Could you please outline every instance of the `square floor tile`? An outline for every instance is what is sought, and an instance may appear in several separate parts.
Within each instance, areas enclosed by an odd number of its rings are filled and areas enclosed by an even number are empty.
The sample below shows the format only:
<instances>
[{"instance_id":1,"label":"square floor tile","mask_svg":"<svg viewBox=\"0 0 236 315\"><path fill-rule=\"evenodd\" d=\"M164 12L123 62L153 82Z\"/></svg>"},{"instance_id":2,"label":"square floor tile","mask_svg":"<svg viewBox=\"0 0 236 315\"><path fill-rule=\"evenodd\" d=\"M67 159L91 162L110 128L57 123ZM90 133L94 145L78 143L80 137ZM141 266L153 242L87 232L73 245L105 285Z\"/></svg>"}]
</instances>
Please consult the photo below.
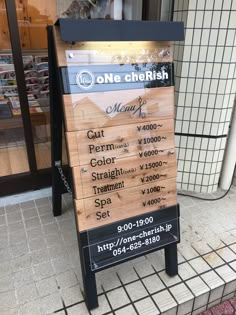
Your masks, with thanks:
<instances>
[{"instance_id":1,"label":"square floor tile","mask_svg":"<svg viewBox=\"0 0 236 315\"><path fill-rule=\"evenodd\" d=\"M34 282L33 268L28 268L21 271L17 272L13 274L14 282L15 289L23 286Z\"/></svg>"},{"instance_id":2,"label":"square floor tile","mask_svg":"<svg viewBox=\"0 0 236 315\"><path fill-rule=\"evenodd\" d=\"M206 306L200 308L196 310L195 310L190 314L193 315L201 315L199 314L203 315L200 313L202 313L206 310Z\"/></svg>"},{"instance_id":3,"label":"square floor tile","mask_svg":"<svg viewBox=\"0 0 236 315\"><path fill-rule=\"evenodd\" d=\"M164 270L165 268L165 258L162 250L160 250L155 252L154 252L147 255L147 258L150 263L154 269L158 272Z\"/></svg>"},{"instance_id":4,"label":"square floor tile","mask_svg":"<svg viewBox=\"0 0 236 315\"><path fill-rule=\"evenodd\" d=\"M19 309L19 314L17 315L32 315L30 314L37 315L41 315L42 313L40 307L40 300L34 300L32 301L20 306Z\"/></svg>"},{"instance_id":5,"label":"square floor tile","mask_svg":"<svg viewBox=\"0 0 236 315\"><path fill-rule=\"evenodd\" d=\"M90 311L91 313L91 315L101 315L109 313L111 310L111 309L105 296L106 295L102 295L98 296L98 301L99 307L95 309Z\"/></svg>"},{"instance_id":6,"label":"square floor tile","mask_svg":"<svg viewBox=\"0 0 236 315\"><path fill-rule=\"evenodd\" d=\"M87 309L86 305L83 301L83 303L78 304L70 308L67 308L67 314L70 315L77 315L81 314L85 315L89 315L89 313Z\"/></svg>"},{"instance_id":7,"label":"square floor tile","mask_svg":"<svg viewBox=\"0 0 236 315\"><path fill-rule=\"evenodd\" d=\"M9 248L3 248L1 249L0 247L0 262L9 261L12 257L10 253Z\"/></svg>"},{"instance_id":8,"label":"square floor tile","mask_svg":"<svg viewBox=\"0 0 236 315\"><path fill-rule=\"evenodd\" d=\"M211 247L209 247L209 246L206 242L202 240L203 241L194 242L192 245L193 248L201 255L207 254L208 253L212 251Z\"/></svg>"},{"instance_id":9,"label":"square floor tile","mask_svg":"<svg viewBox=\"0 0 236 315\"><path fill-rule=\"evenodd\" d=\"M79 285L77 285L72 287L64 289L61 290L61 295L64 302L66 306L69 306L75 304L84 300L83 296L80 289Z\"/></svg>"},{"instance_id":10,"label":"square floor tile","mask_svg":"<svg viewBox=\"0 0 236 315\"><path fill-rule=\"evenodd\" d=\"M152 274L155 272L150 262L146 259L144 260L143 260L139 262L133 264L134 269L135 269L141 278Z\"/></svg>"},{"instance_id":11,"label":"square floor tile","mask_svg":"<svg viewBox=\"0 0 236 315\"><path fill-rule=\"evenodd\" d=\"M139 314L146 315L156 315L160 314L160 313L156 306L150 297L149 297L135 303L134 304Z\"/></svg>"},{"instance_id":12,"label":"square floor tile","mask_svg":"<svg viewBox=\"0 0 236 315\"><path fill-rule=\"evenodd\" d=\"M37 291L38 291L40 297L43 297L53 293L54 291L55 293L58 289L58 286L55 277L49 277L51 278L47 278L40 281L36 282Z\"/></svg>"},{"instance_id":13,"label":"square floor tile","mask_svg":"<svg viewBox=\"0 0 236 315\"><path fill-rule=\"evenodd\" d=\"M235 243L235 236L229 232L225 232L224 234L220 236L220 239L227 245L229 245Z\"/></svg>"},{"instance_id":14,"label":"square floor tile","mask_svg":"<svg viewBox=\"0 0 236 315\"><path fill-rule=\"evenodd\" d=\"M124 284L137 280L138 278L137 274L134 269L132 265L128 262L117 266L116 269L117 273L119 276L123 284Z\"/></svg>"},{"instance_id":15,"label":"square floor tile","mask_svg":"<svg viewBox=\"0 0 236 315\"><path fill-rule=\"evenodd\" d=\"M57 223L55 221L54 223L44 224L43 227L42 226L45 235L49 235L57 233L61 233L60 229Z\"/></svg>"},{"instance_id":16,"label":"square floor tile","mask_svg":"<svg viewBox=\"0 0 236 315\"><path fill-rule=\"evenodd\" d=\"M37 207L43 206L46 205L50 205L50 202L48 197L44 197L46 198L35 199L35 203Z\"/></svg>"},{"instance_id":17,"label":"square floor tile","mask_svg":"<svg viewBox=\"0 0 236 315\"><path fill-rule=\"evenodd\" d=\"M37 227L33 227L33 228L26 231L27 237L29 241L32 240L40 238L38 237L43 237L43 233L42 226L35 226Z\"/></svg>"},{"instance_id":18,"label":"square floor tile","mask_svg":"<svg viewBox=\"0 0 236 315\"><path fill-rule=\"evenodd\" d=\"M0 277L0 293L7 291L13 290L14 288L14 282L11 274L7 274L9 275L4 275Z\"/></svg>"},{"instance_id":19,"label":"square floor tile","mask_svg":"<svg viewBox=\"0 0 236 315\"><path fill-rule=\"evenodd\" d=\"M209 303L207 307L207 309L210 309L214 306L220 304L222 300L222 298L218 298L220 299L215 300L212 302L209 301ZM205 314L203 315L209 315L207 314L203 313ZM211 315L211 314L212 313L208 314ZM209 310L208 312L210 312Z\"/></svg>"},{"instance_id":20,"label":"square floor tile","mask_svg":"<svg viewBox=\"0 0 236 315\"><path fill-rule=\"evenodd\" d=\"M165 289L165 286L161 280L157 275L154 275L143 278L143 282L145 286L150 294L157 293L157 292L162 290Z\"/></svg>"},{"instance_id":21,"label":"square floor tile","mask_svg":"<svg viewBox=\"0 0 236 315\"><path fill-rule=\"evenodd\" d=\"M189 263L198 274L200 274L207 271L211 269L211 268L206 262L203 258L199 257L198 257L194 259L189 261Z\"/></svg>"},{"instance_id":22,"label":"square floor tile","mask_svg":"<svg viewBox=\"0 0 236 315\"><path fill-rule=\"evenodd\" d=\"M11 274L12 270L11 269L10 261L4 261L0 262L0 277L5 276Z\"/></svg>"},{"instance_id":23,"label":"square floor tile","mask_svg":"<svg viewBox=\"0 0 236 315\"><path fill-rule=\"evenodd\" d=\"M6 216L4 215L0 215L0 226L5 225L6 225Z\"/></svg>"},{"instance_id":24,"label":"square floor tile","mask_svg":"<svg viewBox=\"0 0 236 315\"><path fill-rule=\"evenodd\" d=\"M190 288L191 292L195 295L194 308L195 309L197 309L203 306L207 305L208 300L209 296L210 289L203 281L200 277L196 277L192 279L187 281L186 280L186 285Z\"/></svg>"},{"instance_id":25,"label":"square floor tile","mask_svg":"<svg viewBox=\"0 0 236 315\"><path fill-rule=\"evenodd\" d=\"M75 275L75 273L71 270L70 270L56 276L56 280L57 280L58 287L62 289L74 286L78 283L78 281Z\"/></svg>"},{"instance_id":26,"label":"square floor tile","mask_svg":"<svg viewBox=\"0 0 236 315\"><path fill-rule=\"evenodd\" d=\"M29 250L28 243L26 241L10 246L9 249L10 253L13 259L14 258L24 255L22 254L29 254Z\"/></svg>"},{"instance_id":27,"label":"square floor tile","mask_svg":"<svg viewBox=\"0 0 236 315\"><path fill-rule=\"evenodd\" d=\"M236 260L236 254L231 250L229 249L231 248L225 247L223 248L222 248L216 251L216 252L223 260L227 262L232 262L230 261Z\"/></svg>"},{"instance_id":28,"label":"square floor tile","mask_svg":"<svg viewBox=\"0 0 236 315\"><path fill-rule=\"evenodd\" d=\"M170 288L170 290L175 299L178 303L178 304L182 304L188 301L193 300L194 296L193 295L184 283L180 283L182 284L179 284ZM188 313L187 311L186 314Z\"/></svg>"},{"instance_id":29,"label":"square floor tile","mask_svg":"<svg viewBox=\"0 0 236 315\"><path fill-rule=\"evenodd\" d=\"M193 303L194 301L193 299L184 303L181 303L178 307L177 311L177 315L184 315L186 314L191 315L193 307Z\"/></svg>"},{"instance_id":30,"label":"square floor tile","mask_svg":"<svg viewBox=\"0 0 236 315\"><path fill-rule=\"evenodd\" d=\"M118 287L121 286L121 283L114 268L110 268L112 269L107 269L96 274L97 283L98 287L103 287L105 291L109 291L110 290Z\"/></svg>"},{"instance_id":31,"label":"square floor tile","mask_svg":"<svg viewBox=\"0 0 236 315\"><path fill-rule=\"evenodd\" d=\"M39 296L36 287L34 283L33 283L23 286L16 289L16 292L18 303L21 305L28 303L39 298Z\"/></svg>"},{"instance_id":32,"label":"square floor tile","mask_svg":"<svg viewBox=\"0 0 236 315\"><path fill-rule=\"evenodd\" d=\"M63 306L61 298L59 294L60 293L54 293L52 294L47 296L40 299L40 305L45 315L54 313L56 311L62 309Z\"/></svg>"},{"instance_id":33,"label":"square floor tile","mask_svg":"<svg viewBox=\"0 0 236 315\"><path fill-rule=\"evenodd\" d=\"M225 245L217 235L218 234L214 234L211 236L207 236L206 234L206 238L208 243L210 247L212 247L213 250L217 250L225 246Z\"/></svg>"},{"instance_id":34,"label":"square floor tile","mask_svg":"<svg viewBox=\"0 0 236 315\"><path fill-rule=\"evenodd\" d=\"M48 251L49 249L49 254L51 258L52 259L54 260L55 259L63 257L67 258L67 254L66 247L60 244L61 245L57 245L49 248Z\"/></svg>"},{"instance_id":35,"label":"square floor tile","mask_svg":"<svg viewBox=\"0 0 236 315\"><path fill-rule=\"evenodd\" d=\"M34 239L30 241L29 242L29 247L31 252L37 251L40 250L45 249L47 246L45 239L41 237L41 238Z\"/></svg>"},{"instance_id":36,"label":"square floor tile","mask_svg":"<svg viewBox=\"0 0 236 315\"><path fill-rule=\"evenodd\" d=\"M42 224L41 223L38 217L33 217L35 218L31 218L24 221L25 222L25 226L27 231L32 229L36 227L38 227Z\"/></svg>"},{"instance_id":37,"label":"square floor tile","mask_svg":"<svg viewBox=\"0 0 236 315\"><path fill-rule=\"evenodd\" d=\"M203 256L204 260L213 268L219 267L220 266L226 263L221 259L221 257L219 256L214 252L208 254Z\"/></svg>"},{"instance_id":38,"label":"square floor tile","mask_svg":"<svg viewBox=\"0 0 236 315\"><path fill-rule=\"evenodd\" d=\"M47 247L52 247L63 242L62 238L61 233L58 232L56 233L45 236L45 240L47 245ZM78 248L78 243L77 246Z\"/></svg>"},{"instance_id":39,"label":"square floor tile","mask_svg":"<svg viewBox=\"0 0 236 315\"><path fill-rule=\"evenodd\" d=\"M0 294L0 314L1 312L2 311L6 311L17 306L17 302L14 289L13 290L1 293Z\"/></svg>"},{"instance_id":40,"label":"square floor tile","mask_svg":"<svg viewBox=\"0 0 236 315\"><path fill-rule=\"evenodd\" d=\"M7 220L8 224L14 223L20 221L22 221L22 216L20 211L15 211L17 212L9 213L7 215Z\"/></svg>"},{"instance_id":41,"label":"square floor tile","mask_svg":"<svg viewBox=\"0 0 236 315\"><path fill-rule=\"evenodd\" d=\"M180 246L179 244L178 248L182 256L187 260L192 259L199 256L199 255L194 249L191 245L185 244L181 244L180 242Z\"/></svg>"},{"instance_id":42,"label":"square floor tile","mask_svg":"<svg viewBox=\"0 0 236 315\"><path fill-rule=\"evenodd\" d=\"M127 306L121 309L116 311L115 314L116 315L122 315L126 314L133 315L137 315L137 313L132 305L128 305L130 306Z\"/></svg>"},{"instance_id":43,"label":"square floor tile","mask_svg":"<svg viewBox=\"0 0 236 315\"><path fill-rule=\"evenodd\" d=\"M167 287L169 287L178 283L182 281L181 280L179 276L177 275L173 276L169 276L165 271L159 272L159 276Z\"/></svg>"},{"instance_id":44,"label":"square floor tile","mask_svg":"<svg viewBox=\"0 0 236 315\"><path fill-rule=\"evenodd\" d=\"M218 287L210 291L209 304L217 300L222 298L224 290L224 286L220 286L222 287Z\"/></svg>"},{"instance_id":45,"label":"square floor tile","mask_svg":"<svg viewBox=\"0 0 236 315\"><path fill-rule=\"evenodd\" d=\"M200 276L203 280L209 287L212 290L216 288L220 287L224 285L224 281L212 270L210 271L205 273Z\"/></svg>"},{"instance_id":46,"label":"square floor tile","mask_svg":"<svg viewBox=\"0 0 236 315\"><path fill-rule=\"evenodd\" d=\"M38 217L38 213L36 209L37 208L34 208L30 209L24 210L22 213L24 221L25 220L33 218Z\"/></svg>"},{"instance_id":47,"label":"square floor tile","mask_svg":"<svg viewBox=\"0 0 236 315\"><path fill-rule=\"evenodd\" d=\"M236 280L233 281L229 282L225 285L225 287L223 293L224 296L227 296L233 292L234 294L236 290Z\"/></svg>"},{"instance_id":48,"label":"square floor tile","mask_svg":"<svg viewBox=\"0 0 236 315\"><path fill-rule=\"evenodd\" d=\"M176 307L177 305L176 301L173 298L170 294L168 290L165 290L153 295L153 299L154 299L157 305L161 312L164 312Z\"/></svg>"},{"instance_id":49,"label":"square floor tile","mask_svg":"<svg viewBox=\"0 0 236 315\"><path fill-rule=\"evenodd\" d=\"M236 272L231 268L227 265L226 265L219 267L215 269L215 270L220 277L224 279L223 280L227 283L230 282L234 280L236 280Z\"/></svg>"},{"instance_id":50,"label":"square floor tile","mask_svg":"<svg viewBox=\"0 0 236 315\"><path fill-rule=\"evenodd\" d=\"M116 309L121 307L125 305L130 303L130 301L124 289L122 288L117 288L119 289L115 289L107 293L107 296L113 309Z\"/></svg>"},{"instance_id":51,"label":"square floor tile","mask_svg":"<svg viewBox=\"0 0 236 315\"><path fill-rule=\"evenodd\" d=\"M25 269L29 268L31 265L31 258L29 254L26 254L15 258L11 260L11 267L13 272L17 272L22 270Z\"/></svg>"},{"instance_id":52,"label":"square floor tile","mask_svg":"<svg viewBox=\"0 0 236 315\"><path fill-rule=\"evenodd\" d=\"M148 294L147 290L146 290L141 281L137 281L131 284L126 285L125 287L132 301L134 301L138 300L147 296Z\"/></svg>"},{"instance_id":53,"label":"square floor tile","mask_svg":"<svg viewBox=\"0 0 236 315\"><path fill-rule=\"evenodd\" d=\"M20 204L21 209L24 210L28 209L33 208L35 207L35 203L34 200L31 200L23 202Z\"/></svg>"},{"instance_id":54,"label":"square floor tile","mask_svg":"<svg viewBox=\"0 0 236 315\"><path fill-rule=\"evenodd\" d=\"M71 262L68 256L67 257L63 256L62 256L55 259L51 260L52 265L54 270L56 274L60 274L66 272L66 271L70 271L72 268L73 267Z\"/></svg>"},{"instance_id":55,"label":"square floor tile","mask_svg":"<svg viewBox=\"0 0 236 315\"><path fill-rule=\"evenodd\" d=\"M176 315L177 313L177 307L173 307L175 308L170 309L167 311L161 313L161 315Z\"/></svg>"},{"instance_id":56,"label":"square floor tile","mask_svg":"<svg viewBox=\"0 0 236 315\"><path fill-rule=\"evenodd\" d=\"M20 204L16 204L12 205L6 205L5 207L6 213L10 213L15 212L20 210Z\"/></svg>"},{"instance_id":57,"label":"square floor tile","mask_svg":"<svg viewBox=\"0 0 236 315\"><path fill-rule=\"evenodd\" d=\"M24 230L25 232L25 227L23 223L23 221L19 221L17 222L16 222L8 224L8 228L9 234L22 233Z\"/></svg>"},{"instance_id":58,"label":"square floor tile","mask_svg":"<svg viewBox=\"0 0 236 315\"><path fill-rule=\"evenodd\" d=\"M48 262L50 261L50 257L49 252L47 248L42 248L44 249L41 249L37 251L31 252L30 255L32 263L32 265L37 265Z\"/></svg>"},{"instance_id":59,"label":"square floor tile","mask_svg":"<svg viewBox=\"0 0 236 315\"><path fill-rule=\"evenodd\" d=\"M0 215L5 215L6 211L5 213L5 208L4 207L0 207Z\"/></svg>"},{"instance_id":60,"label":"square floor tile","mask_svg":"<svg viewBox=\"0 0 236 315\"><path fill-rule=\"evenodd\" d=\"M27 241L26 234L25 230L22 230L22 231L14 233L9 234L9 245L13 245L12 246L20 243L25 242Z\"/></svg>"},{"instance_id":61,"label":"square floor tile","mask_svg":"<svg viewBox=\"0 0 236 315\"><path fill-rule=\"evenodd\" d=\"M186 280L195 276L196 274L196 273L193 269L188 262L184 262L186 263L179 264L178 269L178 275L184 280Z\"/></svg>"},{"instance_id":62,"label":"square floor tile","mask_svg":"<svg viewBox=\"0 0 236 315\"><path fill-rule=\"evenodd\" d=\"M52 214L52 209L50 204L46 204L48 205L41 206L37 208L38 212L40 216L48 214Z\"/></svg>"}]
</instances>

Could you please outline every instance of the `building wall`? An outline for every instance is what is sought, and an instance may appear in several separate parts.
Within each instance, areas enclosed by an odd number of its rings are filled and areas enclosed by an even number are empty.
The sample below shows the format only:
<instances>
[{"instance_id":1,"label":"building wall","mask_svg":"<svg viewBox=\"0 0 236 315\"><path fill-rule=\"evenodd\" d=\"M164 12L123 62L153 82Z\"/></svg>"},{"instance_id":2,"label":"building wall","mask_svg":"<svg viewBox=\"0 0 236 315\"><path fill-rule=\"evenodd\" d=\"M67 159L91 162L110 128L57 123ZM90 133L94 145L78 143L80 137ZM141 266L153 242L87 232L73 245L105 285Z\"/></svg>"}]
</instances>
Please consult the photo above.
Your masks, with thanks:
<instances>
[{"instance_id":1,"label":"building wall","mask_svg":"<svg viewBox=\"0 0 236 315\"><path fill-rule=\"evenodd\" d=\"M176 67L176 141L178 164L178 189L199 192L213 192L217 189L221 171L229 125L235 97L236 85L236 0L176 0L174 10L174 21L183 21L185 25L185 42L175 43L174 56Z\"/></svg>"}]
</instances>

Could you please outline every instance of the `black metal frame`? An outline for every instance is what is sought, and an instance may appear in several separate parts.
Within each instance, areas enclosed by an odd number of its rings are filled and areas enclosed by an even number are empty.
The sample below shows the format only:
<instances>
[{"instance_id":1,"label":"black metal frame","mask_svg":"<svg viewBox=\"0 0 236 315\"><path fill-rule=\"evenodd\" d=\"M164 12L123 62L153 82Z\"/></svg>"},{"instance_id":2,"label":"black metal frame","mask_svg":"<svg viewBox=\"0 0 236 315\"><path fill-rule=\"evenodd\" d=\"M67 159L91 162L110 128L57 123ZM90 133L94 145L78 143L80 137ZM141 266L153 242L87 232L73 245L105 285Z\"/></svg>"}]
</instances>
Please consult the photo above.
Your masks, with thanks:
<instances>
[{"instance_id":1,"label":"black metal frame","mask_svg":"<svg viewBox=\"0 0 236 315\"><path fill-rule=\"evenodd\" d=\"M59 21L62 39L65 41L72 42L87 40L101 41L110 40L137 40L137 33L139 40L148 40L147 37L157 40L183 40L184 36L183 23L161 23L156 22L154 26L167 26L164 30L162 29L155 33L153 28L154 24L152 23L128 21L109 21L109 27L107 27L107 21L85 21L79 20L61 19ZM61 202L61 198L64 191L56 164L62 162L62 141L61 143L63 122L62 103L61 95L63 90L62 89L59 70L56 65L56 55L53 32L53 27L49 25L48 30L49 64L51 99L50 97L52 138L52 155L53 177L53 212L55 216L62 214ZM120 262L115 262L98 270L92 271L90 264L89 245L87 232L79 232L77 218L75 219L77 226L77 233L83 280L85 300L89 310L96 308L98 303L95 274L96 272L110 267L120 263ZM164 248L165 252L165 257L166 271L168 275L173 276L178 273L177 254L177 244L179 241L179 234L176 241L156 249L148 250L145 254L158 250ZM179 227L179 208L177 204L178 212L175 217L171 217L170 220L177 219ZM72 193L74 199L74 184L71 180ZM128 257L121 262L123 262L134 258ZM126 32L122 32L125 23ZM135 258L140 256L145 253L135 255ZM69 173L72 174L72 169L69 167ZM96 32L94 32L94 26L96 26ZM103 31L106 25L106 32ZM76 217L76 210L74 212ZM149 35L151 31L152 35Z\"/></svg>"},{"instance_id":2,"label":"black metal frame","mask_svg":"<svg viewBox=\"0 0 236 315\"><path fill-rule=\"evenodd\" d=\"M116 20L96 20L64 19L60 18L56 24L60 26L61 39L66 42L70 42L72 43L82 41L178 41L184 39L184 27L183 22L146 21L139 21L125 20L120 23L122 21Z\"/></svg>"}]
</instances>

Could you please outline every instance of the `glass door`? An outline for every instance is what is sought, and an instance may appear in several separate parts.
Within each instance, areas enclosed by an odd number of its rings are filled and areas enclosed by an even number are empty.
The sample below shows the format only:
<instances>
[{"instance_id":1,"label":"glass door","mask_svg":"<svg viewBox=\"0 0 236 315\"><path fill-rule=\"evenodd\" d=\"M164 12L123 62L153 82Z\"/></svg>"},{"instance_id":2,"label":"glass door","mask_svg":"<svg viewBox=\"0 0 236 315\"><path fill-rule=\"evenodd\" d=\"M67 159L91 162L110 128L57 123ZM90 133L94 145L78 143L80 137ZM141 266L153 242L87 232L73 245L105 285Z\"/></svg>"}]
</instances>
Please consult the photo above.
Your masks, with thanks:
<instances>
[{"instance_id":1,"label":"glass door","mask_svg":"<svg viewBox=\"0 0 236 315\"><path fill-rule=\"evenodd\" d=\"M0 177L29 172L29 168L23 124L19 109L19 103L17 99L18 91L16 80L16 74L13 59L9 34L5 2L4 0L0 0ZM24 65L27 67L28 60L24 58ZM19 9L20 11L20 4Z\"/></svg>"}]
</instances>

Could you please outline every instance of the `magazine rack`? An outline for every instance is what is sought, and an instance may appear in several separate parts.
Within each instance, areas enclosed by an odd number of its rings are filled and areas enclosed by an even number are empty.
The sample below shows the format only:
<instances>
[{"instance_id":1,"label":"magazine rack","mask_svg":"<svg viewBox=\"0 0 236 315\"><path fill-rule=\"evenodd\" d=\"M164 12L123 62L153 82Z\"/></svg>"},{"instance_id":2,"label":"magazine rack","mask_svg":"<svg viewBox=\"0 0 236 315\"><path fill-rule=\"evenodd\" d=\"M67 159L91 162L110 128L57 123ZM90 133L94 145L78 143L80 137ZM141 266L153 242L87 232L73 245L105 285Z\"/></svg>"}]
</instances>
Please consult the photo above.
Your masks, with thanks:
<instances>
[{"instance_id":1,"label":"magazine rack","mask_svg":"<svg viewBox=\"0 0 236 315\"><path fill-rule=\"evenodd\" d=\"M177 274L177 244L180 240L179 225L179 208L176 197L176 161L174 143L174 89L173 56L171 41L183 40L184 36L183 24L169 22L118 21L60 19L57 25L48 27L49 66L50 71L52 158L53 181L52 185L53 211L55 216L61 215L61 196L64 190L58 169L62 160L62 133L65 133L69 163L69 173L73 197L85 297L88 309L92 309L98 306L95 273L114 265L160 249L164 248L166 269L167 274L172 276Z\"/></svg>"}]
</instances>

